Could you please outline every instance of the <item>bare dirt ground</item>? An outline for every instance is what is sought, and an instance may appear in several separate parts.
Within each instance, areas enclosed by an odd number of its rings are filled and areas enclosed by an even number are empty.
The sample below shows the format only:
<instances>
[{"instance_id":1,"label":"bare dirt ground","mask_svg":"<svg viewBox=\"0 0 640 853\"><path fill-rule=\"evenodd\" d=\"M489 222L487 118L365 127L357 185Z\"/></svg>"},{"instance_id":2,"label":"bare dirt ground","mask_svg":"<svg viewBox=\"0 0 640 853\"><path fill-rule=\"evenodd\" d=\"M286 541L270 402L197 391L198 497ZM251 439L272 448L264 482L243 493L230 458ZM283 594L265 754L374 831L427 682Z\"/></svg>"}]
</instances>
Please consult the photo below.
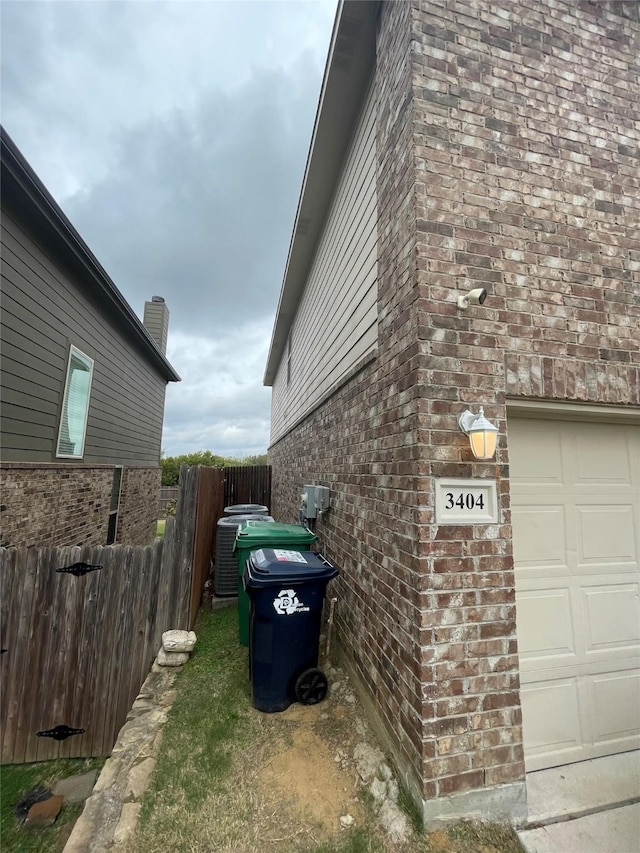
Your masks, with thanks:
<instances>
[{"instance_id":1,"label":"bare dirt ground","mask_svg":"<svg viewBox=\"0 0 640 853\"><path fill-rule=\"evenodd\" d=\"M352 827L363 827L371 819L371 808L367 806L368 797L364 796L365 783L358 770L354 755L357 746L372 739L354 694L347 688L344 681L334 681L330 696L323 702L314 706L293 705L284 712L272 715L259 715L259 723L264 730L266 747L258 759L259 767L256 776L258 784L257 794L263 816L271 815L273 819L263 824L265 842L273 843L273 850L281 850L283 841L312 844L338 841Z\"/></svg>"},{"instance_id":2,"label":"bare dirt ground","mask_svg":"<svg viewBox=\"0 0 640 853\"><path fill-rule=\"evenodd\" d=\"M354 853L515 853L521 849L516 835L509 828L493 825L459 824L456 830L421 832L401 805L405 799L367 721L365 713L346 675L338 667L326 667L331 691L325 701L315 706L293 705L282 713L266 715L255 711L256 723L262 731L262 749L253 755L245 755L237 769L252 781L251 785L254 814L259 822L259 833L251 841L246 835L242 844L228 848L240 853L283 853L287 851L347 851Z\"/></svg>"}]
</instances>

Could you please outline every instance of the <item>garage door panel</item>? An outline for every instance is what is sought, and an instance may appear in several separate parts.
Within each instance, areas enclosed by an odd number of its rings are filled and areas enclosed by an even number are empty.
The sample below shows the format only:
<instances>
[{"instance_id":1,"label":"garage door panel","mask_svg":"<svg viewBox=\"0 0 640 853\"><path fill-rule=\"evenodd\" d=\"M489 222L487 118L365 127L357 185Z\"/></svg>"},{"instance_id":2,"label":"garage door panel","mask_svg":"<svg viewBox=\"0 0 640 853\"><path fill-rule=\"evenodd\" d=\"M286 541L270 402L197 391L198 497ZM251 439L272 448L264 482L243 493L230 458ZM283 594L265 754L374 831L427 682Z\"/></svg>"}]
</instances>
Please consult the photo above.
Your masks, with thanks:
<instances>
[{"instance_id":1,"label":"garage door panel","mask_svg":"<svg viewBox=\"0 0 640 853\"><path fill-rule=\"evenodd\" d=\"M537 574L549 575L568 574L569 569L566 563L566 527L564 507L560 505L550 506L537 506L529 503L512 508L512 521L518 530L518 538L514 542L515 561L523 569L535 570Z\"/></svg>"},{"instance_id":2,"label":"garage door panel","mask_svg":"<svg viewBox=\"0 0 640 853\"><path fill-rule=\"evenodd\" d=\"M631 450L628 432L616 426L603 424L583 424L576 435L576 461L574 482L584 484L632 484ZM609 443L603 454L603 443Z\"/></svg>"},{"instance_id":3,"label":"garage door panel","mask_svg":"<svg viewBox=\"0 0 640 853\"><path fill-rule=\"evenodd\" d=\"M615 569L627 567L631 570L638 568L638 560L632 504L615 506L593 505L576 507L578 526L578 569L585 570L607 566Z\"/></svg>"},{"instance_id":4,"label":"garage door panel","mask_svg":"<svg viewBox=\"0 0 640 853\"><path fill-rule=\"evenodd\" d=\"M516 605L526 763L529 770L598 757L640 746L640 595L640 427L625 424L508 418L508 437L516 586Z\"/></svg>"},{"instance_id":5,"label":"garage door panel","mask_svg":"<svg viewBox=\"0 0 640 853\"><path fill-rule=\"evenodd\" d=\"M521 688L523 723L526 728L528 758L536 759L534 765L548 766L548 757L562 755L565 761L581 760L583 753L582 740L583 742L581 705L577 678L565 678L544 682L534 682Z\"/></svg>"},{"instance_id":6,"label":"garage door panel","mask_svg":"<svg viewBox=\"0 0 640 853\"><path fill-rule=\"evenodd\" d=\"M593 676L590 680L590 687L593 699L591 705L594 714L593 727L595 744L599 744L616 742L624 744L629 749L637 747L640 743L640 675L636 669L626 672Z\"/></svg>"},{"instance_id":7,"label":"garage door panel","mask_svg":"<svg viewBox=\"0 0 640 853\"><path fill-rule=\"evenodd\" d=\"M518 593L516 597L518 641L519 652L521 659L529 658L537 660L546 667L552 665L551 659L576 655L573 643L574 631L569 592L566 588L560 588ZM541 619L548 623L547 629L543 634L539 629Z\"/></svg>"},{"instance_id":8,"label":"garage door panel","mask_svg":"<svg viewBox=\"0 0 640 853\"><path fill-rule=\"evenodd\" d=\"M640 604L638 584L623 584L613 585L604 584L582 588L585 621L586 653L616 649L631 651L640 645Z\"/></svg>"},{"instance_id":9,"label":"garage door panel","mask_svg":"<svg viewBox=\"0 0 640 853\"><path fill-rule=\"evenodd\" d=\"M509 449L511 467L517 468L519 485L534 484L559 485L563 482L562 469L562 452L560 435L550 434L542 421L537 424L530 422L531 427L527 434L527 444L519 445Z\"/></svg>"}]
</instances>

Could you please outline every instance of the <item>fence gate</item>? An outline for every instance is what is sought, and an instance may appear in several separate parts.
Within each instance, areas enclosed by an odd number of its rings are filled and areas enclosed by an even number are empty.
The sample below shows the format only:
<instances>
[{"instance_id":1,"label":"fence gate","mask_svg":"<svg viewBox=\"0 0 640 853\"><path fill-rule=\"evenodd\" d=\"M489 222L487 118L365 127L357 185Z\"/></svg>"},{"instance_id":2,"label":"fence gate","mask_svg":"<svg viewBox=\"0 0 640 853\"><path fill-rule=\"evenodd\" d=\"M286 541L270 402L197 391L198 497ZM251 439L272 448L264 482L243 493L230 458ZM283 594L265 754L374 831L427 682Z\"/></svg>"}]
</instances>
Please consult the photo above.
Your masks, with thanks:
<instances>
[{"instance_id":1,"label":"fence gate","mask_svg":"<svg viewBox=\"0 0 640 853\"><path fill-rule=\"evenodd\" d=\"M197 480L197 469L189 469L181 483L176 517L167 519L164 537L147 546L65 547L0 549L1 681L0 730L2 763L25 763L63 757L109 756L119 731L159 649L163 632L171 628L188 628Z\"/></svg>"}]
</instances>

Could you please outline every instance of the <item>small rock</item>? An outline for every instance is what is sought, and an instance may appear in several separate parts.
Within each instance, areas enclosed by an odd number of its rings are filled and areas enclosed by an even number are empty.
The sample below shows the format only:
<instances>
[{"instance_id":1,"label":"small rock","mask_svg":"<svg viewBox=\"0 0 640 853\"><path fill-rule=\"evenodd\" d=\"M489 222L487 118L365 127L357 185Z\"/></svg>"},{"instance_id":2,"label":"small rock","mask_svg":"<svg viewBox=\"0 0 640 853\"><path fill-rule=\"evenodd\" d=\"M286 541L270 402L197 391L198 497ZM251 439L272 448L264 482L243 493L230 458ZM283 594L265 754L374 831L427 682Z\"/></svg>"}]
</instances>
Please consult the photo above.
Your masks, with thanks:
<instances>
[{"instance_id":1,"label":"small rock","mask_svg":"<svg viewBox=\"0 0 640 853\"><path fill-rule=\"evenodd\" d=\"M171 630L162 633L162 643L163 649L167 652L171 652L190 653L194 648L196 641L196 635L193 631L179 630Z\"/></svg>"},{"instance_id":2,"label":"small rock","mask_svg":"<svg viewBox=\"0 0 640 853\"><path fill-rule=\"evenodd\" d=\"M98 776L98 770L92 770L82 774L66 778L57 782L53 789L53 795L62 795L67 803L76 803L85 801L91 794Z\"/></svg>"},{"instance_id":3,"label":"small rock","mask_svg":"<svg viewBox=\"0 0 640 853\"><path fill-rule=\"evenodd\" d=\"M387 781L392 778L392 773L391 769L387 763L383 761L378 769L378 773L379 777L385 781Z\"/></svg>"},{"instance_id":4,"label":"small rock","mask_svg":"<svg viewBox=\"0 0 640 853\"><path fill-rule=\"evenodd\" d=\"M161 648L158 653L157 659L157 665L165 667L174 667L181 666L189 660L189 654L181 652L168 652Z\"/></svg>"},{"instance_id":5,"label":"small rock","mask_svg":"<svg viewBox=\"0 0 640 853\"><path fill-rule=\"evenodd\" d=\"M387 790L386 782L382 780L375 778L371 784L369 789L372 795L376 801L380 801L384 800L386 796Z\"/></svg>"},{"instance_id":6,"label":"small rock","mask_svg":"<svg viewBox=\"0 0 640 853\"><path fill-rule=\"evenodd\" d=\"M52 825L55 821L61 809L64 797L60 795L53 795L47 799L36 803L30 808L23 826L26 828L43 828Z\"/></svg>"},{"instance_id":7,"label":"small rock","mask_svg":"<svg viewBox=\"0 0 640 853\"><path fill-rule=\"evenodd\" d=\"M410 830L408 819L395 803L388 799L384 799L379 815L380 820L389 837L396 843L406 842L409 836Z\"/></svg>"},{"instance_id":8,"label":"small rock","mask_svg":"<svg viewBox=\"0 0 640 853\"><path fill-rule=\"evenodd\" d=\"M21 822L25 820L30 808L36 803L49 799L52 795L51 790L42 786L38 786L28 791L14 806L14 813L17 819Z\"/></svg>"},{"instance_id":9,"label":"small rock","mask_svg":"<svg viewBox=\"0 0 640 853\"><path fill-rule=\"evenodd\" d=\"M339 818L340 823L344 828L348 828L352 826L356 822L353 816L349 814L345 814Z\"/></svg>"},{"instance_id":10,"label":"small rock","mask_svg":"<svg viewBox=\"0 0 640 853\"><path fill-rule=\"evenodd\" d=\"M359 742L354 749L354 758L358 772L363 781L367 782L376 775L378 767L384 760L384 757L380 750L371 746L365 742Z\"/></svg>"},{"instance_id":11,"label":"small rock","mask_svg":"<svg viewBox=\"0 0 640 853\"><path fill-rule=\"evenodd\" d=\"M397 782L393 779L388 779L386 783L387 793L387 797L395 803L397 803L399 795L399 787Z\"/></svg>"}]
</instances>

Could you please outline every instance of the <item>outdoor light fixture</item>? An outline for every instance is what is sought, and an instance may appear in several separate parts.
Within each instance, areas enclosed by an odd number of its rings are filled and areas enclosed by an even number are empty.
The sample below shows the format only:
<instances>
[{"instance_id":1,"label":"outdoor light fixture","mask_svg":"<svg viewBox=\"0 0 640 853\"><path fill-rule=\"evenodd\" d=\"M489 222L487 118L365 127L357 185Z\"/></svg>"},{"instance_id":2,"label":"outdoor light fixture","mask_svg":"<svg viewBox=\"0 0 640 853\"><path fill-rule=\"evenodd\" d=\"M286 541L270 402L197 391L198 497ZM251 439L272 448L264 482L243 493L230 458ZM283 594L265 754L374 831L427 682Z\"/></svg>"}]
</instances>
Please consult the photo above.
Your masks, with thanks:
<instances>
[{"instance_id":1,"label":"outdoor light fixture","mask_svg":"<svg viewBox=\"0 0 640 853\"><path fill-rule=\"evenodd\" d=\"M498 428L485 418L483 409L481 406L478 414L474 414L469 410L464 411L459 417L458 422L459 427L469 438L471 449L475 458L483 460L491 459L495 455L497 440Z\"/></svg>"}]
</instances>

